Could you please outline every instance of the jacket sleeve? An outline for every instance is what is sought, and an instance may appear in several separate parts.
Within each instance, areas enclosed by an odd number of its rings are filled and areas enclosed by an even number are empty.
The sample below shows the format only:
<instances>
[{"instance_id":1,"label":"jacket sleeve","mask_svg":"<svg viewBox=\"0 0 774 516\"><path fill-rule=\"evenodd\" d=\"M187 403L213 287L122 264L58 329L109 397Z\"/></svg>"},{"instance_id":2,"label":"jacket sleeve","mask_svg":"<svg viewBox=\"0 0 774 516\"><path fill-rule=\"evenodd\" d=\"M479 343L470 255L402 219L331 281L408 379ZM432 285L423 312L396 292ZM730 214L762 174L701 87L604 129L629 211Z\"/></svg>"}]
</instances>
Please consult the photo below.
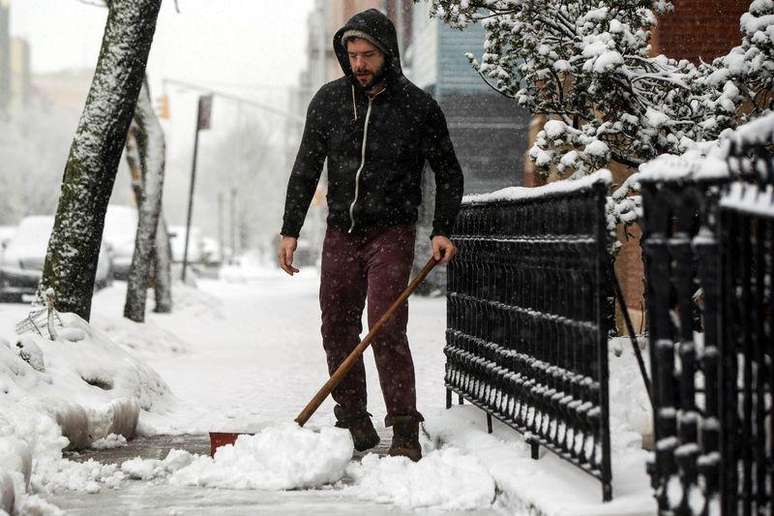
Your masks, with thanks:
<instances>
[{"instance_id":1,"label":"jacket sleeve","mask_svg":"<svg viewBox=\"0 0 774 516\"><path fill-rule=\"evenodd\" d=\"M460 207L463 190L463 174L455 153L449 134L446 120L440 106L433 100L431 105L424 144L425 155L434 173L436 189L435 200L435 211L431 238L437 235L450 236Z\"/></svg>"},{"instance_id":2,"label":"jacket sleeve","mask_svg":"<svg viewBox=\"0 0 774 516\"><path fill-rule=\"evenodd\" d=\"M301 143L292 169L287 188L282 230L281 235L298 238L299 234L318 183L326 156L326 148L323 110L324 102L319 91L310 103L307 113L305 125Z\"/></svg>"}]
</instances>

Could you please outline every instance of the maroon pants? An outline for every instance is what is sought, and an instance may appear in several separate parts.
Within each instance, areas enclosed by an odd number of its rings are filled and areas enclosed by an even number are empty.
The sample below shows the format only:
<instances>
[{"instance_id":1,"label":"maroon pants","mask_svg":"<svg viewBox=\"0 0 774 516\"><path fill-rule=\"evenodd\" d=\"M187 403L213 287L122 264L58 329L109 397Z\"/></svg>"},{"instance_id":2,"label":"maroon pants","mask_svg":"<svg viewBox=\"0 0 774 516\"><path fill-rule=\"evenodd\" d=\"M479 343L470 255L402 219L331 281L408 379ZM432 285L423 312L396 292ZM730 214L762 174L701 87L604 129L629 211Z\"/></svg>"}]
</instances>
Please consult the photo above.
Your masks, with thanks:
<instances>
[{"instance_id":1,"label":"maroon pants","mask_svg":"<svg viewBox=\"0 0 774 516\"><path fill-rule=\"evenodd\" d=\"M327 229L322 252L320 299L322 315L322 339L331 375L359 343L362 329L361 319L367 297L369 328L374 325L407 286L413 262L415 233L413 225L374 229L358 234L350 234L331 228ZM422 419L416 409L416 394L414 368L406 334L408 307L407 301L388 320L372 344L381 387L387 409L386 426L390 426L396 416L410 416ZM337 403L336 414L339 420L366 415L367 398L365 368L361 357L331 394Z\"/></svg>"}]
</instances>

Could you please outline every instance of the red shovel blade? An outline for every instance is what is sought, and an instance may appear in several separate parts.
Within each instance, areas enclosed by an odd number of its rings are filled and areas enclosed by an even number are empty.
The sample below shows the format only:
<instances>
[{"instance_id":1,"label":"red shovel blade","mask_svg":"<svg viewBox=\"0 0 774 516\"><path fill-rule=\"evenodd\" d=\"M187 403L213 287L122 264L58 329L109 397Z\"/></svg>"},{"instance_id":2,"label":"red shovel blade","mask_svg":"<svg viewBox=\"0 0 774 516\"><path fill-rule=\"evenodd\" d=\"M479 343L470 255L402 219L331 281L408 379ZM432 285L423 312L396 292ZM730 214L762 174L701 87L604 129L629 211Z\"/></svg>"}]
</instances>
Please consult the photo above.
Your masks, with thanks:
<instances>
[{"instance_id":1,"label":"red shovel blade","mask_svg":"<svg viewBox=\"0 0 774 516\"><path fill-rule=\"evenodd\" d=\"M252 433L241 433L219 432L209 432L210 442L210 456L213 457L217 448L225 445L234 444L239 435L255 435Z\"/></svg>"}]
</instances>

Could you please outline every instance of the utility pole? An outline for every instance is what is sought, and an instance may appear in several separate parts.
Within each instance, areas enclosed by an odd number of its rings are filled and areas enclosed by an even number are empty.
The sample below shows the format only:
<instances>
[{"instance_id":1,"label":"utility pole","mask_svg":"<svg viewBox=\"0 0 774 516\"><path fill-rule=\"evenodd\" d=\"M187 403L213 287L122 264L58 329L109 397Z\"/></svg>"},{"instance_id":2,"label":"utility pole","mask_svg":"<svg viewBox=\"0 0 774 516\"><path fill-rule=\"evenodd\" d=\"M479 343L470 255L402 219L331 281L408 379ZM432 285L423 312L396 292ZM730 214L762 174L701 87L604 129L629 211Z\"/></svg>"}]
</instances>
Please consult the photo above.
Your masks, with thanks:
<instances>
[{"instance_id":1,"label":"utility pole","mask_svg":"<svg viewBox=\"0 0 774 516\"><path fill-rule=\"evenodd\" d=\"M222 192L218 192L218 231L219 253L219 258L221 265L225 265L224 240L224 196Z\"/></svg>"},{"instance_id":2,"label":"utility pole","mask_svg":"<svg viewBox=\"0 0 774 516\"><path fill-rule=\"evenodd\" d=\"M236 205L237 189L232 187L230 194L231 194L230 203L231 212L230 216L231 226L231 241L232 251L231 250L232 259L237 253L237 220L236 222L237 212Z\"/></svg>"},{"instance_id":3,"label":"utility pole","mask_svg":"<svg viewBox=\"0 0 774 516\"><path fill-rule=\"evenodd\" d=\"M185 283L188 261L188 252L190 240L195 184L198 149L199 134L200 130L206 130L210 128L210 124L212 104L212 94L200 96L198 100L197 113L197 119L193 152L187 216L185 241L183 258L182 279Z\"/></svg>"}]
</instances>

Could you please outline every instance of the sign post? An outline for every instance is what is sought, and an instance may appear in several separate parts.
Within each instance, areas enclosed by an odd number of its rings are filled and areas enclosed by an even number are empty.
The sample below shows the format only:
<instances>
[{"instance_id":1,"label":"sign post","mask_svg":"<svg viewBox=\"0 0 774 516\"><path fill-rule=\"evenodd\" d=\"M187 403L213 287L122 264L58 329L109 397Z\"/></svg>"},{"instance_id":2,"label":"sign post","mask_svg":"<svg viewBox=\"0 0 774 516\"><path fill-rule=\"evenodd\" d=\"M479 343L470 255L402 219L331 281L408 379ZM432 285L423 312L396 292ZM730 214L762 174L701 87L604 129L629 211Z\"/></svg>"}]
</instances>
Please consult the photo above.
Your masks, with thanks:
<instances>
[{"instance_id":1,"label":"sign post","mask_svg":"<svg viewBox=\"0 0 774 516\"><path fill-rule=\"evenodd\" d=\"M188 252L190 240L191 227L197 160L199 135L199 131L210 129L211 121L212 102L213 98L212 94L200 96L198 100L197 115L197 122L195 134L189 194L186 228L185 241L183 257L182 279L185 283L188 261Z\"/></svg>"}]
</instances>

